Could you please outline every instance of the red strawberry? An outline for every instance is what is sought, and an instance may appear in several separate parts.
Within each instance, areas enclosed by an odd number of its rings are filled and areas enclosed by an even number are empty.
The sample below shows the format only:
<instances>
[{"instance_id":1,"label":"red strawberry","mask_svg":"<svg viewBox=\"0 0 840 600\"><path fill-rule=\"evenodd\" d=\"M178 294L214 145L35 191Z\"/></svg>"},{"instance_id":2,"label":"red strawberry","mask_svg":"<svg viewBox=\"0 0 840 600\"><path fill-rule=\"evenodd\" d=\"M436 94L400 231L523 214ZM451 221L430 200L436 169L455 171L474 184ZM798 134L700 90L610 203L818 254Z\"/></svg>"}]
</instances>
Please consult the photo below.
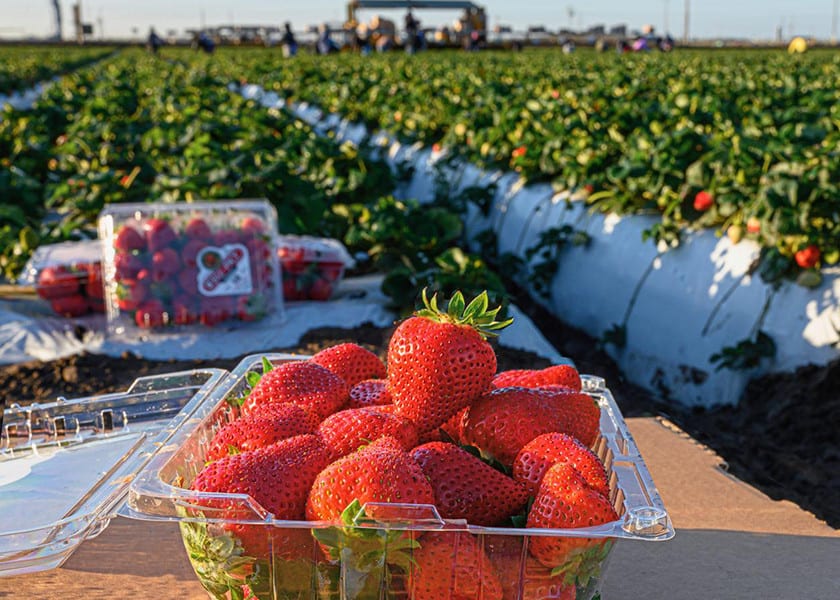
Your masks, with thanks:
<instances>
[{"instance_id":1,"label":"red strawberry","mask_svg":"<svg viewBox=\"0 0 840 600\"><path fill-rule=\"evenodd\" d=\"M590 395L580 392L571 392L562 386L545 386L537 390L551 399L557 411L558 427L555 431L569 434L581 441L587 447L593 446L600 432L600 408Z\"/></svg>"},{"instance_id":2,"label":"red strawberry","mask_svg":"<svg viewBox=\"0 0 840 600\"><path fill-rule=\"evenodd\" d=\"M93 263L87 263L81 266L86 275L85 284L85 292L88 298L102 300L104 297L104 292L101 267L101 263L97 262Z\"/></svg>"},{"instance_id":3,"label":"red strawberry","mask_svg":"<svg viewBox=\"0 0 840 600\"><path fill-rule=\"evenodd\" d=\"M468 411L468 407L458 412L439 428L454 442L457 443L461 443L461 428L464 417Z\"/></svg>"},{"instance_id":4,"label":"red strawberry","mask_svg":"<svg viewBox=\"0 0 840 600\"><path fill-rule=\"evenodd\" d=\"M618 516L610 502L603 496L588 486L582 475L568 463L558 463L550 468L544 477L528 517L527 528L547 528L566 529L596 526L617 520ZM542 564L552 569L553 574L566 571L569 577L582 578L596 570L605 556L607 539L532 536L530 540L529 551Z\"/></svg>"},{"instance_id":5,"label":"red strawberry","mask_svg":"<svg viewBox=\"0 0 840 600\"><path fill-rule=\"evenodd\" d=\"M816 245L812 244L800 250L795 253L795 261L800 268L807 269L814 267L818 264L821 254L819 249Z\"/></svg>"},{"instance_id":6,"label":"red strawberry","mask_svg":"<svg viewBox=\"0 0 840 600\"><path fill-rule=\"evenodd\" d=\"M146 245L146 240L135 228L126 225L120 228L114 240L114 248L121 252L145 251Z\"/></svg>"},{"instance_id":7,"label":"red strawberry","mask_svg":"<svg viewBox=\"0 0 840 600\"><path fill-rule=\"evenodd\" d=\"M138 306L135 316L135 322L139 327L146 328L151 328L160 327L170 323L170 316L163 304L157 300L153 299L146 301Z\"/></svg>"},{"instance_id":8,"label":"red strawberry","mask_svg":"<svg viewBox=\"0 0 840 600\"><path fill-rule=\"evenodd\" d=\"M341 378L322 366L308 361L295 361L282 364L263 374L248 396L242 407L243 414L247 414L259 405L265 403L290 402L308 409L323 419L340 409L348 399L348 389L346 384Z\"/></svg>"},{"instance_id":9,"label":"red strawberry","mask_svg":"<svg viewBox=\"0 0 840 600\"><path fill-rule=\"evenodd\" d=\"M254 237L265 234L266 228L264 221L258 217L248 216L243 219L240 225L240 230L249 236Z\"/></svg>"},{"instance_id":10,"label":"red strawberry","mask_svg":"<svg viewBox=\"0 0 840 600\"><path fill-rule=\"evenodd\" d=\"M184 232L187 237L191 240L201 240L208 242L212 240L212 233L206 221L200 218L192 218L185 227Z\"/></svg>"},{"instance_id":11,"label":"red strawberry","mask_svg":"<svg viewBox=\"0 0 840 600\"><path fill-rule=\"evenodd\" d=\"M346 456L360 447L384 436L393 437L405 451L411 450L418 443L418 433L415 425L410 421L398 415L385 413L372 408L346 409L335 413L323 420L316 430L331 451L333 460Z\"/></svg>"},{"instance_id":12,"label":"red strawberry","mask_svg":"<svg viewBox=\"0 0 840 600\"><path fill-rule=\"evenodd\" d=\"M394 438L386 436L332 463L319 474L313 483L306 506L306 519L311 520L337 521L342 513L354 500L363 506L367 503L397 503L434 504L434 493L423 472L409 454L405 452Z\"/></svg>"},{"instance_id":13,"label":"red strawberry","mask_svg":"<svg viewBox=\"0 0 840 600\"><path fill-rule=\"evenodd\" d=\"M183 264L190 268L197 268L197 256L200 251L207 246L206 241L199 239L190 239L184 246L181 251L181 259L183 260Z\"/></svg>"},{"instance_id":14,"label":"red strawberry","mask_svg":"<svg viewBox=\"0 0 840 600\"><path fill-rule=\"evenodd\" d=\"M138 255L123 253L117 253L114 260L115 270L115 277L117 281L131 280L136 278L138 274L145 266L144 261Z\"/></svg>"},{"instance_id":15,"label":"red strawberry","mask_svg":"<svg viewBox=\"0 0 840 600\"><path fill-rule=\"evenodd\" d=\"M461 432L462 442L479 448L482 454L493 458L509 468L522 448L540 434L555 432L574 433L568 430L577 426L576 417L566 408L565 397L576 394L567 390L567 394L528 388L511 387L496 389L482 397L469 408L462 423ZM588 396L578 394L588 399L590 404L595 404ZM573 402L568 405L573 409L578 406Z\"/></svg>"},{"instance_id":16,"label":"red strawberry","mask_svg":"<svg viewBox=\"0 0 840 600\"><path fill-rule=\"evenodd\" d=\"M213 234L213 244L219 247L230 244L240 243L240 234L237 230L229 229L220 230Z\"/></svg>"},{"instance_id":17,"label":"red strawberry","mask_svg":"<svg viewBox=\"0 0 840 600\"><path fill-rule=\"evenodd\" d=\"M194 296L198 295L198 285L197 281L198 275L198 270L195 268L188 268L181 270L178 274L177 279L180 287L187 295Z\"/></svg>"},{"instance_id":18,"label":"red strawberry","mask_svg":"<svg viewBox=\"0 0 840 600\"><path fill-rule=\"evenodd\" d=\"M234 307L232 298L228 296L217 296L213 297L202 297L199 310L199 319L200 323L206 326L214 326L231 318L234 312Z\"/></svg>"},{"instance_id":19,"label":"red strawberry","mask_svg":"<svg viewBox=\"0 0 840 600\"><path fill-rule=\"evenodd\" d=\"M423 298L425 308L400 324L390 339L387 358L388 372L388 390L399 413L415 422L421 431L421 437L431 433L464 407L468 406L489 389L492 378L496 371L496 358L493 349L484 337L507 325L512 321L498 322L494 320L499 308L487 311L488 299L485 291L466 307L462 294L458 291L450 301L446 314L438 309L436 295L429 302L424 289Z\"/></svg>"},{"instance_id":20,"label":"red strawberry","mask_svg":"<svg viewBox=\"0 0 840 600\"><path fill-rule=\"evenodd\" d=\"M504 600L528 599L551 600L576 600L576 590L574 585L565 584L563 577L551 575L551 570L541 564L525 552L523 547L524 537L516 535L484 535L484 549L487 556L497 571L502 587Z\"/></svg>"},{"instance_id":21,"label":"red strawberry","mask_svg":"<svg viewBox=\"0 0 840 600\"><path fill-rule=\"evenodd\" d=\"M330 282L336 282L342 275L345 267L343 263L339 262L325 262L320 264L320 269L322 277Z\"/></svg>"},{"instance_id":22,"label":"red strawberry","mask_svg":"<svg viewBox=\"0 0 840 600\"><path fill-rule=\"evenodd\" d=\"M198 312L196 302L191 298L184 296L178 296L173 301L173 320L175 324L182 325L188 325L198 322Z\"/></svg>"},{"instance_id":23,"label":"red strawberry","mask_svg":"<svg viewBox=\"0 0 840 600\"><path fill-rule=\"evenodd\" d=\"M88 307L91 312L100 313L104 313L106 310L104 300L96 298L87 298Z\"/></svg>"},{"instance_id":24,"label":"red strawberry","mask_svg":"<svg viewBox=\"0 0 840 600\"><path fill-rule=\"evenodd\" d=\"M303 520L307 496L315 478L328 463L328 454L317 435L298 435L259 449L225 457L210 463L197 475L191 486L192 490L237 494L246 494L278 520ZM270 533L274 528L264 526L230 523L223 526L240 538L246 555L258 557L267 557L270 549ZM201 501L216 510L207 515L233 521L254 518L253 512L244 502L226 500ZM284 547L275 540L274 547L280 551Z\"/></svg>"},{"instance_id":25,"label":"red strawberry","mask_svg":"<svg viewBox=\"0 0 840 600\"><path fill-rule=\"evenodd\" d=\"M308 299L315 301L324 301L329 300L333 292L332 284L328 281L322 278L316 278L309 287L308 294Z\"/></svg>"},{"instance_id":26,"label":"red strawberry","mask_svg":"<svg viewBox=\"0 0 840 600\"><path fill-rule=\"evenodd\" d=\"M168 247L175 241L176 235L169 223L163 219L151 218L146 221L143 226L147 244L149 251L153 253Z\"/></svg>"},{"instance_id":27,"label":"red strawberry","mask_svg":"<svg viewBox=\"0 0 840 600\"><path fill-rule=\"evenodd\" d=\"M711 194L704 190L697 193L694 198L693 205L695 210L700 212L704 212L710 209L714 204L714 200Z\"/></svg>"},{"instance_id":28,"label":"red strawberry","mask_svg":"<svg viewBox=\"0 0 840 600\"><path fill-rule=\"evenodd\" d=\"M153 253L151 270L153 281L160 282L166 280L180 271L181 267L181 261L177 252L171 248L165 248Z\"/></svg>"},{"instance_id":29,"label":"red strawberry","mask_svg":"<svg viewBox=\"0 0 840 600\"><path fill-rule=\"evenodd\" d=\"M584 478L590 487L609 499L610 492L607 475L603 464L597 456L577 439L566 434L553 432L541 435L535 438L521 449L513 463L513 478L524 485L532 496L536 493L545 473L553 465L562 462L570 463Z\"/></svg>"},{"instance_id":30,"label":"red strawberry","mask_svg":"<svg viewBox=\"0 0 840 600\"><path fill-rule=\"evenodd\" d=\"M415 563L410 572L409 583L409 596L414 600L476 600L480 598L484 600L503 600L502 586L495 568L473 535L468 532L428 532L420 540L420 547L414 550L413 556Z\"/></svg>"},{"instance_id":31,"label":"red strawberry","mask_svg":"<svg viewBox=\"0 0 840 600\"><path fill-rule=\"evenodd\" d=\"M383 379L386 375L386 369L380 358L372 352L354 343L345 343L333 346L320 351L311 358L311 362L318 364L328 369L343 379L350 388L366 379Z\"/></svg>"},{"instance_id":32,"label":"red strawberry","mask_svg":"<svg viewBox=\"0 0 840 600\"><path fill-rule=\"evenodd\" d=\"M217 460L227 456L267 446L281 440L299 435L314 433L318 425L317 417L301 407L287 403L273 405L269 411L248 415L227 424L216 433L209 446L204 459L208 462Z\"/></svg>"},{"instance_id":33,"label":"red strawberry","mask_svg":"<svg viewBox=\"0 0 840 600\"><path fill-rule=\"evenodd\" d=\"M150 296L150 290L149 283L147 278L141 279L135 280L128 280L118 284L116 293L117 297L116 303L120 310L129 311L134 310Z\"/></svg>"},{"instance_id":34,"label":"red strawberry","mask_svg":"<svg viewBox=\"0 0 840 600\"><path fill-rule=\"evenodd\" d=\"M75 294L79 289L79 276L62 265L44 267L39 273L36 288L38 295L42 298L47 299L51 299Z\"/></svg>"},{"instance_id":35,"label":"red strawberry","mask_svg":"<svg viewBox=\"0 0 840 600\"><path fill-rule=\"evenodd\" d=\"M392 404L392 400L387 390L387 382L383 379L367 379L356 384L349 390L349 400L347 404L347 408L360 408L374 406L380 406Z\"/></svg>"},{"instance_id":36,"label":"red strawberry","mask_svg":"<svg viewBox=\"0 0 840 600\"><path fill-rule=\"evenodd\" d=\"M515 386L522 387L535 388L550 385L560 385L576 391L581 391L581 380L577 369L569 365L555 365L542 369L525 369L504 371L496 375L493 379L492 384L494 388L511 387Z\"/></svg>"},{"instance_id":37,"label":"red strawberry","mask_svg":"<svg viewBox=\"0 0 840 600\"><path fill-rule=\"evenodd\" d=\"M446 519L465 519L469 524L488 526L498 525L524 508L528 498L525 487L459 447L445 442L430 442L417 447L410 453L429 479L435 494L435 504L441 516Z\"/></svg>"},{"instance_id":38,"label":"red strawberry","mask_svg":"<svg viewBox=\"0 0 840 600\"><path fill-rule=\"evenodd\" d=\"M67 296L63 296L52 299L50 303L52 308L55 313L61 316L71 318L82 316L89 312L88 300L79 294L74 294Z\"/></svg>"}]
</instances>

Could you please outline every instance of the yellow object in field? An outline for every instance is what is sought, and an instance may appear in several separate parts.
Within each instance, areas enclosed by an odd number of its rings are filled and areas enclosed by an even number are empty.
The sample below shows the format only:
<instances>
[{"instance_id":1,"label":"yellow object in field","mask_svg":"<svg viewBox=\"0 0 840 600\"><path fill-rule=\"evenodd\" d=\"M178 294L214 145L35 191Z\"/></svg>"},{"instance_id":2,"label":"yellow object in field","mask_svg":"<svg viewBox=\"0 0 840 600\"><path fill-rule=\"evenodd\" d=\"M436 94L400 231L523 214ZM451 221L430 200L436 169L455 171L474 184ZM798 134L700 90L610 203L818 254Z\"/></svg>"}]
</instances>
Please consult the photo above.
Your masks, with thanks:
<instances>
[{"instance_id":1,"label":"yellow object in field","mask_svg":"<svg viewBox=\"0 0 840 600\"><path fill-rule=\"evenodd\" d=\"M788 52L792 54L803 53L807 51L808 47L807 41L801 37L794 37L791 41L788 47Z\"/></svg>"}]
</instances>

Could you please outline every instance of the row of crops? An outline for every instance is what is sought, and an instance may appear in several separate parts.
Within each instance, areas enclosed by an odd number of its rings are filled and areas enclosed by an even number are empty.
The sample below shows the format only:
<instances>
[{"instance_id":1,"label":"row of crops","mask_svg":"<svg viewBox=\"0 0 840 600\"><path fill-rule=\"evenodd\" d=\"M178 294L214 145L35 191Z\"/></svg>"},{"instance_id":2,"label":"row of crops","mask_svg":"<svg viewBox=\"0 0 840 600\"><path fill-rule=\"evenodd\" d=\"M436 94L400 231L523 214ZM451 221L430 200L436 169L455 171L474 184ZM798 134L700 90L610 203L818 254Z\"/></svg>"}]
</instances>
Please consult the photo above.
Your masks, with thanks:
<instances>
[{"instance_id":1,"label":"row of crops","mask_svg":"<svg viewBox=\"0 0 840 600\"><path fill-rule=\"evenodd\" d=\"M385 290L402 305L423 285L493 289L503 296L502 286L483 261L457 249L464 244L460 215L467 201L486 202L487 194L477 189L454 199L442 187L435 205L421 207L389 196L404 173L391 173L374 147L354 147L323 137L282 110L268 110L227 90L232 82L255 82L291 100L307 100L369 126L445 150L450 161L466 160L488 168L516 169L527 181L551 181L557 188L582 190L597 210L660 215L648 235L675 245L685 227L717 227L735 239L747 235L765 246L762 275L770 281L793 275L810 284L819 283L819 267L840 259L840 227L837 58L830 52L792 58L781 54L713 53L635 56L580 54L570 56L552 52L351 56L283 58L279 52L262 49L221 51L210 57L183 50L167 49L162 59L131 49L76 71L49 88L31 111L6 110L0 124L0 191L7 200L0 207L0 267L7 278L14 278L37 245L93 234L95 218L106 202L266 197L278 207L283 231L333 236L373 258L365 267L389 272ZM576 231L563 231L527 250L525 259L555 255L561 245L575 241ZM522 257L494 257L492 239L486 239L485 256L503 276L523 271ZM552 278L547 265L532 265L538 280Z\"/></svg>"},{"instance_id":2,"label":"row of crops","mask_svg":"<svg viewBox=\"0 0 840 600\"><path fill-rule=\"evenodd\" d=\"M8 111L0 124L0 193L7 199L0 208L0 265L7 278L14 278L37 245L95 235L95 222L100 211L107 203L267 197L277 208L282 232L324 235L344 240L351 250L371 257L362 267L390 273L385 288L400 306L411 304L420 286L444 279L450 283L437 286L452 290L467 276L477 290L488 287L501 293L502 287L481 260L456 248L462 229L460 218L450 210L399 201L390 195L398 181L374 148L350 146L322 136L283 111L264 108L228 90L228 84L237 77L242 65L222 56L206 57L187 52L162 60L134 49L76 72L50 87L30 111Z\"/></svg>"},{"instance_id":3,"label":"row of crops","mask_svg":"<svg viewBox=\"0 0 840 600\"><path fill-rule=\"evenodd\" d=\"M550 50L519 53L446 54L317 57L304 55L291 62L276 55L238 53L234 56L244 77L291 99L306 100L377 129L390 131L407 140L440 147L481 167L517 170L527 181L550 181L556 188L581 190L598 210L623 214L654 214L660 217L647 233L655 241L676 245L687 228L715 227L737 241L746 236L766 247L763 275L769 281L800 275L800 282L818 283L817 271L802 279L800 271L840 261L840 153L840 56L833 52L813 52L803 56L761 52L682 52L666 55L561 54Z\"/></svg>"},{"instance_id":4,"label":"row of crops","mask_svg":"<svg viewBox=\"0 0 840 600\"><path fill-rule=\"evenodd\" d=\"M28 47L8 46L0 48L0 95L8 95L14 92L19 92L62 73L68 72L99 59L110 53L114 49L104 48L40 47Z\"/></svg>"}]
</instances>

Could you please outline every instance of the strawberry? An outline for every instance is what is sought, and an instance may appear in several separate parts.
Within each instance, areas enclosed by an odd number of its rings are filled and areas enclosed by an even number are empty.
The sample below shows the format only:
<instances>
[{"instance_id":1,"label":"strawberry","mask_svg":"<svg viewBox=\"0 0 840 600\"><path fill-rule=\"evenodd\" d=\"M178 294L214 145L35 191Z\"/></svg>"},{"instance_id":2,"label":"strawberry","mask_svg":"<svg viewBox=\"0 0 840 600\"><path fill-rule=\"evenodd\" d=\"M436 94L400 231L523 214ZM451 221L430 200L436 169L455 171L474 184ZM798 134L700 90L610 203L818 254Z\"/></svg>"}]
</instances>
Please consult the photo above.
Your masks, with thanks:
<instances>
[{"instance_id":1,"label":"strawberry","mask_svg":"<svg viewBox=\"0 0 840 600\"><path fill-rule=\"evenodd\" d=\"M545 386L537 390L551 399L558 412L556 417L559 419L558 432L566 433L575 437L588 447L593 446L600 432L600 408L590 395L580 392L571 392L566 388L559 386Z\"/></svg>"},{"instance_id":2,"label":"strawberry","mask_svg":"<svg viewBox=\"0 0 840 600\"><path fill-rule=\"evenodd\" d=\"M406 452L418 444L418 433L415 425L410 421L396 414L384 413L373 408L359 408L339 411L329 416L317 427L317 431L332 454L333 460L346 456L360 447L384 436L392 436Z\"/></svg>"},{"instance_id":3,"label":"strawberry","mask_svg":"<svg viewBox=\"0 0 840 600\"><path fill-rule=\"evenodd\" d=\"M45 299L52 299L64 296L69 296L75 294L79 289L79 279L77 275L62 265L44 267L38 274L36 289L39 296Z\"/></svg>"},{"instance_id":4,"label":"strawberry","mask_svg":"<svg viewBox=\"0 0 840 600\"><path fill-rule=\"evenodd\" d=\"M811 244L795 253L794 258L798 266L804 269L814 268L818 263L820 259L821 253L817 245Z\"/></svg>"},{"instance_id":5,"label":"strawberry","mask_svg":"<svg viewBox=\"0 0 840 600\"><path fill-rule=\"evenodd\" d=\"M240 225L240 230L251 238L265 234L266 230L265 224L263 220L257 217L252 216L244 217Z\"/></svg>"},{"instance_id":6,"label":"strawberry","mask_svg":"<svg viewBox=\"0 0 840 600\"><path fill-rule=\"evenodd\" d=\"M333 287L331 283L325 279L321 278L316 278L309 287L308 294L307 293L308 299L315 301L324 301L329 300L333 292Z\"/></svg>"},{"instance_id":7,"label":"strawberry","mask_svg":"<svg viewBox=\"0 0 840 600\"><path fill-rule=\"evenodd\" d=\"M581 380L577 369L569 365L555 365L542 369L525 369L504 371L496 375L493 379L492 384L494 388L511 387L515 386L522 387L535 388L550 385L560 385L576 391L581 391Z\"/></svg>"},{"instance_id":8,"label":"strawberry","mask_svg":"<svg viewBox=\"0 0 840 600\"><path fill-rule=\"evenodd\" d=\"M202 297L199 310L199 322L206 326L214 326L227 320L233 315L234 307L232 299L227 296L216 296L214 297Z\"/></svg>"},{"instance_id":9,"label":"strawberry","mask_svg":"<svg viewBox=\"0 0 840 600\"><path fill-rule=\"evenodd\" d=\"M261 294L254 294L236 297L236 316L240 321L250 322L258 320L264 317L267 312L267 299Z\"/></svg>"},{"instance_id":10,"label":"strawberry","mask_svg":"<svg viewBox=\"0 0 840 600\"><path fill-rule=\"evenodd\" d=\"M487 556L497 571L502 587L504 600L527 599L552 600L576 600L576 586L564 584L561 577L553 577L550 569L542 565L524 551L524 537L516 535L484 535L484 549Z\"/></svg>"},{"instance_id":11,"label":"strawberry","mask_svg":"<svg viewBox=\"0 0 840 600\"><path fill-rule=\"evenodd\" d=\"M52 308L55 313L61 316L71 318L82 316L89 312L88 300L79 294L74 294L67 296L63 296L52 299L50 303Z\"/></svg>"},{"instance_id":12,"label":"strawberry","mask_svg":"<svg viewBox=\"0 0 840 600\"><path fill-rule=\"evenodd\" d=\"M380 406L392 404L392 400L387 390L387 382L383 379L367 379L352 386L349 392L349 400L347 404L347 408L360 408L374 406Z\"/></svg>"},{"instance_id":13,"label":"strawberry","mask_svg":"<svg viewBox=\"0 0 840 600\"><path fill-rule=\"evenodd\" d=\"M356 500L362 507L367 503L397 503L434 504L434 493L422 470L393 437L385 436L332 463L319 474L313 483L306 506L306 519L311 520L338 521L345 508Z\"/></svg>"},{"instance_id":14,"label":"strawberry","mask_svg":"<svg viewBox=\"0 0 840 600\"><path fill-rule=\"evenodd\" d=\"M242 407L243 414L247 414L263 403L290 402L307 409L316 414L320 421L340 409L348 399L348 389L344 380L327 369L309 361L294 361L279 365L264 373L258 383L254 386Z\"/></svg>"},{"instance_id":15,"label":"strawberry","mask_svg":"<svg viewBox=\"0 0 840 600\"><path fill-rule=\"evenodd\" d=\"M534 438L545 433L557 432L573 434L583 432L590 436L588 440L580 440L589 445L595 439L578 421L578 416L575 412L581 404L575 396L580 396L594 406L594 402L588 395L571 392L564 393L538 389L512 387L495 389L484 396L470 407L463 419L460 434L463 443L477 447L484 456L493 458L506 467L511 467L519 451Z\"/></svg>"},{"instance_id":16,"label":"strawberry","mask_svg":"<svg viewBox=\"0 0 840 600\"><path fill-rule=\"evenodd\" d=\"M197 268L197 256L200 251L207 246L206 241L199 239L190 239L183 247L180 254L183 261L183 264L190 268Z\"/></svg>"},{"instance_id":17,"label":"strawberry","mask_svg":"<svg viewBox=\"0 0 840 600\"><path fill-rule=\"evenodd\" d=\"M134 310L150 296L150 290L149 283L147 278L139 279L135 280L127 280L118 284L116 293L117 297L116 303L120 310L130 311Z\"/></svg>"},{"instance_id":18,"label":"strawberry","mask_svg":"<svg viewBox=\"0 0 840 600\"><path fill-rule=\"evenodd\" d=\"M136 278L138 274L145 266L143 259L136 255L124 253L117 253L114 260L115 272L115 277L117 281L130 280Z\"/></svg>"},{"instance_id":19,"label":"strawberry","mask_svg":"<svg viewBox=\"0 0 840 600\"><path fill-rule=\"evenodd\" d=\"M195 268L187 268L179 271L177 278L178 283L183 292L190 296L196 296L198 293L198 270Z\"/></svg>"},{"instance_id":20,"label":"strawberry","mask_svg":"<svg viewBox=\"0 0 840 600\"><path fill-rule=\"evenodd\" d=\"M346 343L333 346L320 351L309 360L328 369L343 379L351 388L365 379L383 379L386 375L386 369L380 358L372 352L354 343Z\"/></svg>"},{"instance_id":21,"label":"strawberry","mask_svg":"<svg viewBox=\"0 0 840 600\"><path fill-rule=\"evenodd\" d=\"M188 325L198 322L198 314L196 302L192 299L184 295L176 297L173 301L173 323L180 325Z\"/></svg>"},{"instance_id":22,"label":"strawberry","mask_svg":"<svg viewBox=\"0 0 840 600\"><path fill-rule=\"evenodd\" d=\"M423 298L424 308L398 326L389 342L387 356L387 372L388 390L399 413L415 422L421 431L421 437L432 432L460 410L473 402L488 390L496 368L495 353L485 337L508 325L512 320L500 322L494 321L499 309L489 310L487 293L483 292L466 307L462 293L457 292L449 303L446 314L438 309L436 294L429 302L424 289Z\"/></svg>"},{"instance_id":23,"label":"strawberry","mask_svg":"<svg viewBox=\"0 0 840 600\"><path fill-rule=\"evenodd\" d=\"M201 240L205 242L211 241L213 236L209 226L203 219L195 217L190 220L185 227L184 234L191 240Z\"/></svg>"},{"instance_id":24,"label":"strawberry","mask_svg":"<svg viewBox=\"0 0 840 600\"><path fill-rule=\"evenodd\" d=\"M120 252L132 252L137 251L141 252L145 250L146 246L146 240L135 228L126 225L120 228L114 240L114 248Z\"/></svg>"},{"instance_id":25,"label":"strawberry","mask_svg":"<svg viewBox=\"0 0 840 600\"><path fill-rule=\"evenodd\" d=\"M85 284L85 292L88 298L102 300L104 299L104 290L102 276L101 263L96 262L94 263L87 263L81 266L82 270L86 273Z\"/></svg>"},{"instance_id":26,"label":"strawberry","mask_svg":"<svg viewBox=\"0 0 840 600\"><path fill-rule=\"evenodd\" d=\"M498 525L524 508L528 498L525 487L459 447L445 442L432 442L418 446L410 454L420 466L432 485L436 500L435 504L443 519L463 519L473 525L493 526Z\"/></svg>"},{"instance_id":27,"label":"strawberry","mask_svg":"<svg viewBox=\"0 0 840 600\"><path fill-rule=\"evenodd\" d=\"M278 520L300 520L304 518L307 496L314 480L328 463L328 453L318 437L313 435L298 435L258 449L224 457L205 466L192 482L191 489L199 491L235 494L246 494ZM239 523L226 523L224 527L239 537L246 555L267 558L270 550L270 531L274 529L261 525L250 525ZM199 502L214 510L206 516L232 521L255 518L253 510L241 501L233 500L213 499ZM275 547L282 550L282 546L275 543Z\"/></svg>"},{"instance_id":28,"label":"strawberry","mask_svg":"<svg viewBox=\"0 0 840 600\"><path fill-rule=\"evenodd\" d=\"M146 301L139 305L135 314L135 322L139 328L151 328L160 327L170 323L170 316L163 304L158 300L152 299Z\"/></svg>"},{"instance_id":29,"label":"strawberry","mask_svg":"<svg viewBox=\"0 0 840 600\"><path fill-rule=\"evenodd\" d=\"M704 212L710 209L714 204L714 199L712 195L704 190L697 193L694 198L693 205L694 209L699 212Z\"/></svg>"},{"instance_id":30,"label":"strawberry","mask_svg":"<svg viewBox=\"0 0 840 600\"><path fill-rule=\"evenodd\" d=\"M165 248L155 252L152 256L152 263L151 270L153 281L160 282L166 280L180 271L181 267L181 261L177 252L171 248Z\"/></svg>"},{"instance_id":31,"label":"strawberry","mask_svg":"<svg viewBox=\"0 0 840 600\"><path fill-rule=\"evenodd\" d=\"M468 407L461 410L440 427L441 431L452 440L453 443L461 443L461 428L464 417L468 411Z\"/></svg>"},{"instance_id":32,"label":"strawberry","mask_svg":"<svg viewBox=\"0 0 840 600\"><path fill-rule=\"evenodd\" d=\"M229 229L217 231L212 237L214 246L220 247L229 244L240 243L240 234L237 230Z\"/></svg>"},{"instance_id":33,"label":"strawberry","mask_svg":"<svg viewBox=\"0 0 840 600\"><path fill-rule=\"evenodd\" d=\"M609 500L588 486L582 475L568 463L557 463L546 472L528 516L526 528L547 528L566 529L596 526L617 520L618 516ZM608 540L579 537L554 537L532 536L530 540L529 551L541 564L552 569L551 575L565 574L565 583L570 583L577 579L578 583L585 585L589 577L595 574L605 558L611 544Z\"/></svg>"},{"instance_id":34,"label":"strawberry","mask_svg":"<svg viewBox=\"0 0 840 600\"><path fill-rule=\"evenodd\" d=\"M411 570L408 584L410 597L414 600L475 600L480 598L484 600L502 600L502 586L495 568L471 532L455 532L428 532L420 540L420 547L414 550L413 556L415 563Z\"/></svg>"},{"instance_id":35,"label":"strawberry","mask_svg":"<svg viewBox=\"0 0 840 600\"><path fill-rule=\"evenodd\" d=\"M318 425L317 417L301 407L288 403L272 404L270 409L243 417L227 424L218 431L212 439L204 459L209 462L231 455L267 446L281 440L299 435L314 433Z\"/></svg>"},{"instance_id":36,"label":"strawberry","mask_svg":"<svg viewBox=\"0 0 840 600\"><path fill-rule=\"evenodd\" d=\"M345 266L342 262L324 262L320 264L321 276L329 282L333 283L340 279L343 273Z\"/></svg>"},{"instance_id":37,"label":"strawberry","mask_svg":"<svg viewBox=\"0 0 840 600\"><path fill-rule=\"evenodd\" d=\"M584 478L589 486L607 498L610 494L608 480L603 463L592 451L575 438L566 434L553 432L541 435L533 439L521 449L513 463L513 478L525 486L531 495L535 495L545 473L552 465L562 462L570 463Z\"/></svg>"},{"instance_id":38,"label":"strawberry","mask_svg":"<svg viewBox=\"0 0 840 600\"><path fill-rule=\"evenodd\" d=\"M143 226L148 250L153 253L168 247L174 242L177 236L168 222L162 219L152 218L146 221Z\"/></svg>"}]
</instances>

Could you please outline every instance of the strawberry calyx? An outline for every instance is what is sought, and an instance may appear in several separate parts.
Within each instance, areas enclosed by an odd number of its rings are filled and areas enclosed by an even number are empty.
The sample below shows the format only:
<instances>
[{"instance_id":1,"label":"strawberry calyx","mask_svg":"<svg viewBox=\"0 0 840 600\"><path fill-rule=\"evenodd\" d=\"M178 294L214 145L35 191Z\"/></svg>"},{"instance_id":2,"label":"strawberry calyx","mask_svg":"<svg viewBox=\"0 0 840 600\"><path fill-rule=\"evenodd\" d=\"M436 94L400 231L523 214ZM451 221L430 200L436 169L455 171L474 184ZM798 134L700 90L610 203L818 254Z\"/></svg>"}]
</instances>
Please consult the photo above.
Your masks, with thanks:
<instances>
[{"instance_id":1,"label":"strawberry calyx","mask_svg":"<svg viewBox=\"0 0 840 600\"><path fill-rule=\"evenodd\" d=\"M477 296L467 305L461 291L456 291L448 303L446 311L439 308L436 293L429 300L426 287L422 292L422 298L424 307L416 312L414 316L426 318L435 322L452 324L472 327L484 338L498 336L497 331L506 327L513 322L512 318L501 321L495 320L501 308L489 309L489 298L486 290Z\"/></svg>"},{"instance_id":2,"label":"strawberry calyx","mask_svg":"<svg viewBox=\"0 0 840 600\"><path fill-rule=\"evenodd\" d=\"M564 585L574 585L583 588L589 585L590 580L600 578L601 568L615 541L608 539L604 541L570 551L564 564L553 568L551 572L551 577L562 577Z\"/></svg>"}]
</instances>

